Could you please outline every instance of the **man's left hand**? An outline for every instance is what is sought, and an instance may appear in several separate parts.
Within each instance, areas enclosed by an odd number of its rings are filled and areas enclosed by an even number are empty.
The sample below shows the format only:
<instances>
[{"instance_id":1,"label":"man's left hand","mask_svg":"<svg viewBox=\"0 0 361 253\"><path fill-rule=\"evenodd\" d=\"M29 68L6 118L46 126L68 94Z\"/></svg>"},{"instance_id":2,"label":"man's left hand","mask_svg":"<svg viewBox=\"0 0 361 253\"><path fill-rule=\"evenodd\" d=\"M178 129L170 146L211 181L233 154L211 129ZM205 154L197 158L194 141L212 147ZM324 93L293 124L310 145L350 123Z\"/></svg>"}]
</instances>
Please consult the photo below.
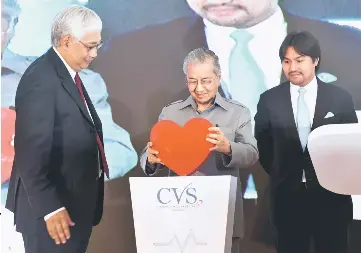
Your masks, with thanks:
<instances>
[{"instance_id":1,"label":"man's left hand","mask_svg":"<svg viewBox=\"0 0 361 253\"><path fill-rule=\"evenodd\" d=\"M208 134L206 140L211 143L216 145L209 150L213 151L216 151L227 154L230 154L231 150L230 146L230 142L226 136L224 134L220 128L216 127L212 127L208 129L211 133Z\"/></svg>"}]
</instances>

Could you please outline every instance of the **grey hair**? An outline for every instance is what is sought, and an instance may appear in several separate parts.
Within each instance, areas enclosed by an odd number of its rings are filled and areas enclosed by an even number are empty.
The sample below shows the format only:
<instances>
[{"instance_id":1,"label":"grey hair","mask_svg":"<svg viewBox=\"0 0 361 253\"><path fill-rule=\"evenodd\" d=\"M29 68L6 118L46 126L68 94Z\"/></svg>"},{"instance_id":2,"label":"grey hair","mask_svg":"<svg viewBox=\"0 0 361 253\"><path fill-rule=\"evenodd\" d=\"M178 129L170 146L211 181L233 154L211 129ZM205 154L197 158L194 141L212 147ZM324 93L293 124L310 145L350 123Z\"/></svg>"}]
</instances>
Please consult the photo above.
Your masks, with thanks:
<instances>
[{"instance_id":1,"label":"grey hair","mask_svg":"<svg viewBox=\"0 0 361 253\"><path fill-rule=\"evenodd\" d=\"M60 41L63 36L70 35L79 41L87 32L102 31L102 22L99 16L92 10L86 7L82 6L73 6L65 9L56 16L53 22L51 30L51 42L54 47L60 46Z\"/></svg>"},{"instance_id":2,"label":"grey hair","mask_svg":"<svg viewBox=\"0 0 361 253\"><path fill-rule=\"evenodd\" d=\"M9 23L13 21L14 21L14 19L18 17L20 13L20 7L18 3L18 0L2 0L2 7L1 12L2 18L6 19Z\"/></svg>"},{"instance_id":3,"label":"grey hair","mask_svg":"<svg viewBox=\"0 0 361 253\"><path fill-rule=\"evenodd\" d=\"M221 72L221 69L218 56L211 50L204 48L197 48L192 51L185 57L183 65L183 71L187 76L187 68L189 64L196 63L203 63L207 60L212 58L214 66L214 71L217 76L220 76Z\"/></svg>"}]
</instances>

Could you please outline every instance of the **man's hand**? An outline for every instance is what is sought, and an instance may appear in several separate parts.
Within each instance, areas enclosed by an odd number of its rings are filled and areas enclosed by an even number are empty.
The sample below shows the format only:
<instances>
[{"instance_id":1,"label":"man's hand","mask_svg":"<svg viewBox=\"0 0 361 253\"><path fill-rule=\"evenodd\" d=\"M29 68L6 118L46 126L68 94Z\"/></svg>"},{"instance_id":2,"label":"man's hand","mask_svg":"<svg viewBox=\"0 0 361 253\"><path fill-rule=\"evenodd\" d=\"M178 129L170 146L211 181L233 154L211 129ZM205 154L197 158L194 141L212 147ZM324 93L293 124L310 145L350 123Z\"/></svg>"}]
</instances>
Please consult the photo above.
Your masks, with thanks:
<instances>
[{"instance_id":1,"label":"man's hand","mask_svg":"<svg viewBox=\"0 0 361 253\"><path fill-rule=\"evenodd\" d=\"M147 160L150 164L154 165L153 164L159 163L165 165L160 161L162 160L157 157L157 155L160 153L156 150L152 149L152 144L153 146L152 142L148 142L147 147Z\"/></svg>"},{"instance_id":2,"label":"man's hand","mask_svg":"<svg viewBox=\"0 0 361 253\"><path fill-rule=\"evenodd\" d=\"M69 226L74 226L75 224L71 219L67 211L68 210L62 210L52 216L48 219L46 221L46 225L48 232L50 236L54 240L56 244L60 244L60 242L64 244L66 243L66 240L70 239L70 233Z\"/></svg>"},{"instance_id":3,"label":"man's hand","mask_svg":"<svg viewBox=\"0 0 361 253\"><path fill-rule=\"evenodd\" d=\"M216 145L209 150L213 151L217 151L226 154L230 154L231 150L230 146L230 142L221 130L220 128L216 127L212 127L208 129L211 133L207 135L207 136L206 140L211 143Z\"/></svg>"}]
</instances>

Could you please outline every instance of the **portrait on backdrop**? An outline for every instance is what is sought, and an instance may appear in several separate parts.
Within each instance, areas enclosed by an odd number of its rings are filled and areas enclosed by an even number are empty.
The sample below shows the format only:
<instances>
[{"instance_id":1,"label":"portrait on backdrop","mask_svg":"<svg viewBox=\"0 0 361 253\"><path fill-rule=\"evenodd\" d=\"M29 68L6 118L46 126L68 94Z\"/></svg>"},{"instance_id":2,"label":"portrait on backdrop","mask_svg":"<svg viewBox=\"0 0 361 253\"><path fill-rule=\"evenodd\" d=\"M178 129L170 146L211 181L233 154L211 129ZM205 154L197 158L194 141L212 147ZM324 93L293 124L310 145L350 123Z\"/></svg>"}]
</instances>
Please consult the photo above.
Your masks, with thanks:
<instances>
[{"instance_id":1,"label":"portrait on backdrop","mask_svg":"<svg viewBox=\"0 0 361 253\"><path fill-rule=\"evenodd\" d=\"M117 35L111 36L93 66L94 70L99 71L111 88L113 96L124 105L133 105L132 94L137 94L137 106L126 107L119 110L122 115L130 116L129 109L132 113L126 127L131 130L136 149L141 150L147 134L143 129L149 129L156 118L157 112L166 104L184 97L187 92L182 85L184 78L179 68L182 63L183 55L198 47L206 47L214 51L219 57L223 73L219 91L227 98L231 98L244 104L251 110L252 120L256 112L256 107L260 94L285 80L278 57L278 49L288 32L300 30L307 30L318 36L322 50L324 62L317 73L318 77L326 83L332 83L344 88L352 95L357 109L361 110L361 88L357 74L361 61L361 50L358 46L361 42L361 30L348 26L342 26L319 19L312 19L299 13L289 12L281 5L283 1L274 0L246 1L226 1L186 0L193 14L170 21ZM261 198L268 181L260 166L256 165L253 169L245 170L241 178L245 197ZM125 90L117 84L118 80L124 80L130 86ZM256 192L247 190L249 181L252 185L254 179ZM350 62L347 68L340 67L340 62Z\"/></svg>"},{"instance_id":2,"label":"portrait on backdrop","mask_svg":"<svg viewBox=\"0 0 361 253\"><path fill-rule=\"evenodd\" d=\"M97 56L88 67L79 71L79 76L102 123L104 150L109 169L109 179L105 176L104 213L101 224L93 228L87 253L104 253L125 250L130 253L136 252L136 245L128 176L145 176L141 163L134 169L150 136L151 129L158 119L163 109L167 111L175 106L174 101L183 101L190 96L188 81L182 69L184 58L188 53L197 48L211 49L218 57L222 73L219 79L218 94L225 100L241 104L249 109L253 135L258 102L261 93L273 88L288 80L279 57L279 49L286 35L295 31L310 31L319 41L322 58L315 76L326 85L332 85L345 89L352 97L355 108L361 114L361 87L358 73L361 66L361 33L360 20L361 6L359 0L306 0L302 1L284 0L184 0L152 1L132 0L2 0L2 64L1 79L2 133L7 138L2 138L2 224L6 232L2 233L2 251L24 253L22 233L16 232L13 223L13 213L4 207L7 198L14 155L16 92L19 83L27 68L51 48L50 32L53 19L59 12L73 4L87 7L97 13L102 21L101 39L103 43L98 45ZM238 176L243 208L241 248L246 252L274 252L275 227L270 219L271 185L264 167L257 163L253 166L240 169ZM360 248L358 236L361 230L359 213L361 201L353 195L354 217L350 243L354 245L352 253L358 253ZM231 141L230 131L219 123L211 121L219 125L226 138ZM168 169L160 169L153 176L169 176ZM204 175L204 172L197 171L194 175ZM218 167L210 166L214 173ZM244 98L243 94L253 94Z\"/></svg>"},{"instance_id":3,"label":"portrait on backdrop","mask_svg":"<svg viewBox=\"0 0 361 253\"><path fill-rule=\"evenodd\" d=\"M93 69L101 73L108 85L115 110L119 119L125 116L128 120L123 125L130 131L135 148L140 152L148 140L150 130L164 105L186 97L188 92L184 85L184 75L179 67L183 62L184 55L195 48L206 47L214 51L219 57L223 73L219 92L227 98L237 99L237 87L233 87L234 97L232 93L232 87L228 73L239 66L229 67L230 62L248 62L252 75L245 80L257 80L258 86L262 88L262 83L254 73L262 73L266 89L272 88L286 79L282 72L282 65L279 59L278 50L283 40L288 33L299 30L307 30L316 35L321 45L323 62L320 66L317 75L321 81L345 88L352 96L357 110L361 110L361 88L357 74L361 61L360 41L361 33L351 21L355 16L355 1L350 1L350 6L337 1L337 9L330 7L332 1L314 0L304 4L302 11L295 11L296 8L291 8L293 2L285 0L261 0L255 7L252 1L222 1L191 0L183 2L189 7L189 12L178 6L178 11L183 14L166 21L156 23L150 18L148 26L123 31L114 28L114 19L121 23L121 18L128 15L120 7L111 9L104 7L104 2L91 1L90 5L94 8L110 14L104 16L112 27L113 31L108 30L108 39L93 65ZM250 239L273 245L272 228L268 217L269 203L268 197L263 193L268 192L268 176L260 165L256 164L254 168L241 170L240 177L244 200L247 232ZM234 30L247 31L252 35L248 42L249 47L235 47L235 40L228 35ZM225 21L229 15L235 15L230 20L244 22L250 26L242 30L235 25L218 23L213 21ZM165 13L174 13L172 8L159 4L158 8ZM142 6L138 2L130 9L133 14L141 10ZM118 80L125 80L128 85L126 90L118 84ZM345 68L340 66L339 62L353 62ZM238 91L248 88L241 85L246 82L240 82ZM221 5L226 5L229 10L216 9ZM343 25L345 20L350 20L350 25ZM157 176L166 176L166 173L160 172ZM130 209L124 206L124 210L129 213ZM148 14L141 19L147 20ZM121 12L121 17L115 14ZM133 94L138 98L133 100ZM215 38L219 39L219 44ZM260 94L256 91L256 96Z\"/></svg>"}]
</instances>

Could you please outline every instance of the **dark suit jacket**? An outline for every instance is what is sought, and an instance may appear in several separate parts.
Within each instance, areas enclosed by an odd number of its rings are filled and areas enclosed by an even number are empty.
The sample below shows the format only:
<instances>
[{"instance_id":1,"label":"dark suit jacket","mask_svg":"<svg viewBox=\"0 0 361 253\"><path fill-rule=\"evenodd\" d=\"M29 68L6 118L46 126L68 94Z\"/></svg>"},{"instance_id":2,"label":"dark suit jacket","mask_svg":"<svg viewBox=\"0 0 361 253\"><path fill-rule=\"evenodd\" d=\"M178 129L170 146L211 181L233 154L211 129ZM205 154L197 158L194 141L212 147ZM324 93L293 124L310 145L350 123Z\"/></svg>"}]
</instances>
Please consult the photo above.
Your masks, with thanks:
<instances>
[{"instance_id":1,"label":"dark suit jacket","mask_svg":"<svg viewBox=\"0 0 361 253\"><path fill-rule=\"evenodd\" d=\"M319 184L307 148L303 151L300 142L292 109L290 90L290 83L286 82L267 91L261 95L255 119L255 136L257 140L259 151L261 164L270 177L270 183L273 212L273 219L283 218L277 216L281 206L286 204L281 197L288 196L297 190L301 186L301 182L303 170L305 170L306 180L308 186L318 190L323 190ZM352 98L345 90L331 84L326 84L318 80L318 89L315 112L311 131L323 125L331 124L358 123ZM347 213L347 219L352 220L352 207L351 196L338 195L329 192L325 196L336 203L349 203ZM332 112L335 117L325 118L328 112Z\"/></svg>"},{"instance_id":2,"label":"dark suit jacket","mask_svg":"<svg viewBox=\"0 0 361 253\"><path fill-rule=\"evenodd\" d=\"M46 53L31 64L24 74L18 86L16 97L15 152L14 164L11 176L6 206L10 211L14 212L16 226L18 231L26 234L35 231L34 226L48 214L62 207L66 208L74 222L79 226L91 227L99 223L102 215L104 179L102 175L98 180L99 172L98 150L95 133L98 132L102 141L102 125L84 87L84 93L93 122L71 76L63 63L52 48Z\"/></svg>"}]
</instances>

